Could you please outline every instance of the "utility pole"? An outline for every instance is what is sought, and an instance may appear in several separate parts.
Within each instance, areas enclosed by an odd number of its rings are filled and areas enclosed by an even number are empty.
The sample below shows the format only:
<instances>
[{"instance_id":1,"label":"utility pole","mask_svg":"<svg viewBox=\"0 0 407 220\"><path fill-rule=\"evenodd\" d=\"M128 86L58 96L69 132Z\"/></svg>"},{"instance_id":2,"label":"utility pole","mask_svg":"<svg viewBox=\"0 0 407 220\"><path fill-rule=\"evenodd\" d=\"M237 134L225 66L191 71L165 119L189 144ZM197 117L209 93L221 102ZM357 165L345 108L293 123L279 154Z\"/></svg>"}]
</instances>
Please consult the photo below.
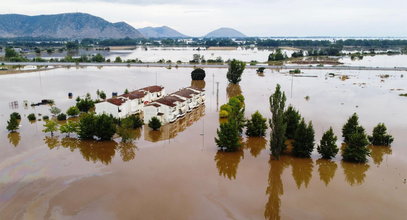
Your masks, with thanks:
<instances>
[{"instance_id":1,"label":"utility pole","mask_svg":"<svg viewBox=\"0 0 407 220\"><path fill-rule=\"evenodd\" d=\"M219 104L219 82L216 82L217 86L217 91L216 95L217 103L217 107L216 108L218 112Z\"/></svg>"}]
</instances>

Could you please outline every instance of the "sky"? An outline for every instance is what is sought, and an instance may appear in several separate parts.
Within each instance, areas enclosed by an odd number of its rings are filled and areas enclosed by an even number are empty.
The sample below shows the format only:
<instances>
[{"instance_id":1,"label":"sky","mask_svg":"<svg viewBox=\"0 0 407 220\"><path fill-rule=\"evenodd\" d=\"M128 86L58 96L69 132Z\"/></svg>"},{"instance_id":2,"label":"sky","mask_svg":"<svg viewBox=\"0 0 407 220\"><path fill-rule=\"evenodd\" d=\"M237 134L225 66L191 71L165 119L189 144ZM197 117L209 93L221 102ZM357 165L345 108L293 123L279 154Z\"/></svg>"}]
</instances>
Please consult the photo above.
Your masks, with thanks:
<instances>
[{"instance_id":1,"label":"sky","mask_svg":"<svg viewBox=\"0 0 407 220\"><path fill-rule=\"evenodd\" d=\"M407 14L405 10L407 6L407 0L274 0L173 0L169 1L164 0L55 0L0 0L0 14L6 14L10 13L32 15L77 12L87 13L101 17L110 22L124 21L137 28L149 26L169 26L189 36L202 36L213 30L222 27L229 27L234 28L249 36L320 36L355 37L359 36L388 37L407 37L407 29L405 25L407 20Z\"/></svg>"}]
</instances>

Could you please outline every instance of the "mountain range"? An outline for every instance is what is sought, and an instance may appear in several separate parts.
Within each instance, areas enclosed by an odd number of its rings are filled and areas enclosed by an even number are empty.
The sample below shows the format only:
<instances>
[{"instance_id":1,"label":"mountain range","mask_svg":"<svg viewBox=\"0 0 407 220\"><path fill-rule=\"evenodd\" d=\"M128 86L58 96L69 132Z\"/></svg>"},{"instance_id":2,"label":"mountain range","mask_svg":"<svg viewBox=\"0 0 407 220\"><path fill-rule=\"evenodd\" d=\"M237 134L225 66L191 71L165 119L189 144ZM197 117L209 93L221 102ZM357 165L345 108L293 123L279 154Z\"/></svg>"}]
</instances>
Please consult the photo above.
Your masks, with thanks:
<instances>
[{"instance_id":1,"label":"mountain range","mask_svg":"<svg viewBox=\"0 0 407 220\"><path fill-rule=\"evenodd\" d=\"M189 37L167 26L157 27L148 27L137 29L124 22L111 23L99 17L84 13L62 13L64 14L44 15L31 16L15 14L6 14L0 15L0 38L28 37L61 38L77 39L90 38L106 39L110 38L114 39L130 37L131 38L183 38ZM221 28L207 34L205 37L212 38L236 38L247 37L239 31L229 28Z\"/></svg>"}]
</instances>

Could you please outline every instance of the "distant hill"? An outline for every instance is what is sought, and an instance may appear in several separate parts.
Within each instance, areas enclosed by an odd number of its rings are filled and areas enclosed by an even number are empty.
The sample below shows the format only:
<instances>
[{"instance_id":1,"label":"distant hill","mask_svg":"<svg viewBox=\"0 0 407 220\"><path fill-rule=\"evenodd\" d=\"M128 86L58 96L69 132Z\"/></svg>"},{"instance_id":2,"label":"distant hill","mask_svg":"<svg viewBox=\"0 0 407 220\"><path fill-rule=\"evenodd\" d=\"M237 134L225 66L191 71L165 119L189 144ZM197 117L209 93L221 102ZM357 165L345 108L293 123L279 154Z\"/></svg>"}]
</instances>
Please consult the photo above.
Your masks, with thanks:
<instances>
[{"instance_id":1,"label":"distant hill","mask_svg":"<svg viewBox=\"0 0 407 220\"><path fill-rule=\"evenodd\" d=\"M209 33L204 37L211 38L243 38L247 36L244 34L234 29L230 28L227 28L223 27L225 28L220 28Z\"/></svg>"},{"instance_id":2,"label":"distant hill","mask_svg":"<svg viewBox=\"0 0 407 220\"><path fill-rule=\"evenodd\" d=\"M140 33L144 36L148 38L180 38L187 37L187 36L167 26L163 26L161 27L147 27L139 29L138 29Z\"/></svg>"},{"instance_id":3,"label":"distant hill","mask_svg":"<svg viewBox=\"0 0 407 220\"><path fill-rule=\"evenodd\" d=\"M89 38L123 38L127 37L132 38L140 38L144 36L136 29L124 22L112 23L101 18L89 14L81 13L67 13L63 14L30 16L15 14L6 14L0 15L0 37L38 37L61 38L72 38L76 39Z\"/></svg>"}]
</instances>

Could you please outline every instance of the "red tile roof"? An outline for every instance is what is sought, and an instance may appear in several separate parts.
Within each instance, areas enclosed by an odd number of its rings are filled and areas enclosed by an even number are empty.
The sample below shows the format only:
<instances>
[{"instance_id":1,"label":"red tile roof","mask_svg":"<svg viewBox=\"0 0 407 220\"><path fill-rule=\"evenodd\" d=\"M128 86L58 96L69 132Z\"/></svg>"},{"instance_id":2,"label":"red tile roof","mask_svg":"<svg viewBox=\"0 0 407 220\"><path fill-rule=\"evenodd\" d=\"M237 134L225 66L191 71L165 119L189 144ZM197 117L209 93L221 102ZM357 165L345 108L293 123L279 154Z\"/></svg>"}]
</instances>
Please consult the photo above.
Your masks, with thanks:
<instances>
[{"instance_id":1,"label":"red tile roof","mask_svg":"<svg viewBox=\"0 0 407 220\"><path fill-rule=\"evenodd\" d=\"M138 90L137 90L130 92L131 93L120 95L127 98L128 98L132 100L136 99L140 99L146 96L146 92Z\"/></svg>"},{"instance_id":2,"label":"red tile roof","mask_svg":"<svg viewBox=\"0 0 407 220\"><path fill-rule=\"evenodd\" d=\"M175 107L176 106L175 102L183 102L185 101L177 97L173 96L166 96L164 97L159 99L155 101L155 102L165 105L172 107Z\"/></svg>"},{"instance_id":3,"label":"red tile roof","mask_svg":"<svg viewBox=\"0 0 407 220\"><path fill-rule=\"evenodd\" d=\"M155 92L159 92L163 90L165 88L161 86L153 85L155 86L151 86L140 89L141 90L147 91L152 93Z\"/></svg>"},{"instance_id":4,"label":"red tile roof","mask_svg":"<svg viewBox=\"0 0 407 220\"><path fill-rule=\"evenodd\" d=\"M185 88L183 89L182 89L176 92L172 93L172 94L187 98L192 98L192 95L198 94L198 93L190 89Z\"/></svg>"},{"instance_id":5,"label":"red tile roof","mask_svg":"<svg viewBox=\"0 0 407 220\"><path fill-rule=\"evenodd\" d=\"M120 106L124 103L125 103L125 100L124 99L116 98L113 98L105 100L110 103L115 105Z\"/></svg>"}]
</instances>

